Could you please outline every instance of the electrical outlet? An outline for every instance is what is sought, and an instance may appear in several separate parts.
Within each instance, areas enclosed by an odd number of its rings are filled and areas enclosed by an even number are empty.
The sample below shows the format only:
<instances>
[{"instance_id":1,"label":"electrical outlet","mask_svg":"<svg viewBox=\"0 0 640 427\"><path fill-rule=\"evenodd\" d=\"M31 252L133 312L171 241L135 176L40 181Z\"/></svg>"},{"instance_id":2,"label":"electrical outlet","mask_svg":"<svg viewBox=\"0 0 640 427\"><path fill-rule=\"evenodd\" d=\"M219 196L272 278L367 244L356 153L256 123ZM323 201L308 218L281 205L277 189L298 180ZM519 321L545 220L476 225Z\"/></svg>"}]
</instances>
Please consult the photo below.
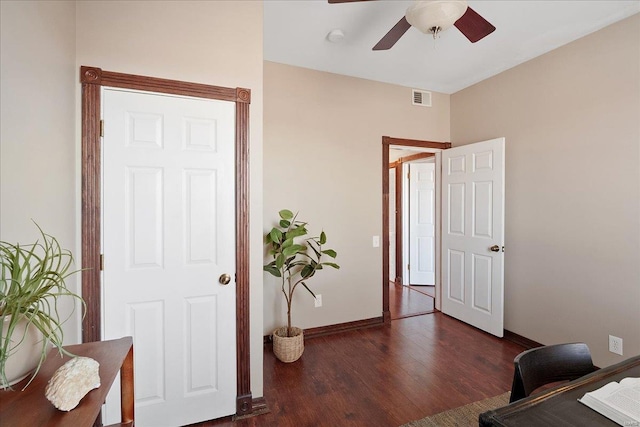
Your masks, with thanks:
<instances>
[{"instance_id":1,"label":"electrical outlet","mask_svg":"<svg viewBox=\"0 0 640 427\"><path fill-rule=\"evenodd\" d=\"M322 297L320 294L316 294L315 297L314 304L315 308L323 307L322 306Z\"/></svg>"},{"instance_id":2,"label":"electrical outlet","mask_svg":"<svg viewBox=\"0 0 640 427\"><path fill-rule=\"evenodd\" d=\"M616 354L621 355L623 355L623 342L622 338L617 337L610 335L609 336L609 351Z\"/></svg>"}]
</instances>

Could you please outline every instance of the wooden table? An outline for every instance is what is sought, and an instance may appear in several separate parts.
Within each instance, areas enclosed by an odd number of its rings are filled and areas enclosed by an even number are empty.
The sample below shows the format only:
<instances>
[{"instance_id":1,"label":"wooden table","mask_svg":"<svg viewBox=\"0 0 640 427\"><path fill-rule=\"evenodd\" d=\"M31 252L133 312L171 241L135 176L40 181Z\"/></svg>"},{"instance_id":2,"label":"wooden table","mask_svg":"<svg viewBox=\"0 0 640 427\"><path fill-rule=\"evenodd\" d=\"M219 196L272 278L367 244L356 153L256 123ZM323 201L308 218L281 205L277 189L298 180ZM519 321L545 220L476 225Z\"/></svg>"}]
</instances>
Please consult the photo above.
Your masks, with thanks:
<instances>
[{"instance_id":1,"label":"wooden table","mask_svg":"<svg viewBox=\"0 0 640 427\"><path fill-rule=\"evenodd\" d=\"M0 391L0 423L3 427L42 426L56 426L81 427L94 425L102 406L118 372L120 372L121 394L121 423L114 426L126 426L130 427L134 424L133 342L130 336L121 339L65 346L65 349L77 356L91 357L99 362L100 387L89 392L80 402L78 406L69 412L59 411L46 399L44 391L48 381L59 367L71 358L66 356L61 358L55 349L51 350L40 370L32 382L25 390L21 391L28 380L24 380L13 386L14 391Z\"/></svg>"},{"instance_id":2,"label":"wooden table","mask_svg":"<svg viewBox=\"0 0 640 427\"><path fill-rule=\"evenodd\" d=\"M612 381L618 382L625 377L640 377L640 356L636 356L620 363L594 372L573 381L518 401L507 406L480 414L480 427L487 427L499 426L504 427L516 426L523 427L551 426L564 427L572 426L581 427L587 426L594 427L617 427L617 424L590 408L577 401L587 392L595 390Z\"/></svg>"}]
</instances>

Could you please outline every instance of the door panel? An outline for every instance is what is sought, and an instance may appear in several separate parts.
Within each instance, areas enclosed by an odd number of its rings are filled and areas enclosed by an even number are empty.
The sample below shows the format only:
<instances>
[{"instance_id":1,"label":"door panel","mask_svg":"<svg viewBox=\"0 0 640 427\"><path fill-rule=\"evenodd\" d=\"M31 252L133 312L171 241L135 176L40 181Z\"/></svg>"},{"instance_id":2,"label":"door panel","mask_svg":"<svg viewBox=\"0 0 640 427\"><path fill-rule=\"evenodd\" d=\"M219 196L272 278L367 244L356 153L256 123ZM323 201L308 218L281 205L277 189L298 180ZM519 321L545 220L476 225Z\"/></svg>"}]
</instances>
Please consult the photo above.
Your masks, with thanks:
<instances>
[{"instance_id":1,"label":"door panel","mask_svg":"<svg viewBox=\"0 0 640 427\"><path fill-rule=\"evenodd\" d=\"M410 197L409 202L409 235L410 243L409 247L410 255L409 284L416 285L435 285L435 163L410 163L409 168L410 173L409 186Z\"/></svg>"},{"instance_id":2,"label":"door panel","mask_svg":"<svg viewBox=\"0 0 640 427\"><path fill-rule=\"evenodd\" d=\"M135 351L136 425L161 426L186 425L235 413L236 382L235 335L235 285L220 285L217 278L224 273L232 275L235 271L235 222L234 177L235 105L230 102L104 89L104 107L105 135L103 141L103 237L105 258L103 276L104 340L132 334ZM107 423L117 420L117 407L110 398L107 403Z\"/></svg>"},{"instance_id":3,"label":"door panel","mask_svg":"<svg viewBox=\"0 0 640 427\"><path fill-rule=\"evenodd\" d=\"M503 336L504 288L503 278L504 256L502 250L504 243L504 138L452 148L442 152L443 165L442 182L443 205L442 262L442 311L465 322L498 336ZM494 252L489 248L498 245L499 252Z\"/></svg>"}]
</instances>

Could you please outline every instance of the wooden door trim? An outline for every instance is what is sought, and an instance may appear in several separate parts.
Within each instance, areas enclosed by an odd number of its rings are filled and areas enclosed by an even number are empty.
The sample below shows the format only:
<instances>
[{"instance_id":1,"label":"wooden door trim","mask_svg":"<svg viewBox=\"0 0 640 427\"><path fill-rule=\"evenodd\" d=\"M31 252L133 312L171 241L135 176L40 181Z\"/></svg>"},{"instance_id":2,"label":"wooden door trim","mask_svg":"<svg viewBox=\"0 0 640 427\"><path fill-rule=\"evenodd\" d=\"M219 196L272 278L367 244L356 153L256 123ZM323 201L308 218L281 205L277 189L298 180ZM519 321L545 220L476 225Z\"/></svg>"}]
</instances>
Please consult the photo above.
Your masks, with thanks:
<instances>
[{"instance_id":1,"label":"wooden door trim","mask_svg":"<svg viewBox=\"0 0 640 427\"><path fill-rule=\"evenodd\" d=\"M235 102L236 115L235 132L235 154L236 180L235 184L236 216L236 334L237 380L236 415L246 415L252 412L252 398L250 378L250 368L249 243L249 109L251 94L248 88L230 88L112 72L93 67L81 66L80 71L80 81L82 85L81 135L82 183L81 238L82 272L82 295L88 307L82 325L82 342L101 341L101 301L100 286L101 256L100 252L101 208L101 152L100 147L101 87L113 87Z\"/></svg>"},{"instance_id":2,"label":"wooden door trim","mask_svg":"<svg viewBox=\"0 0 640 427\"><path fill-rule=\"evenodd\" d=\"M397 138L386 136L382 136L382 222L383 226L382 235L382 263L383 267L382 276L383 308L383 319L385 324L390 324L391 320L389 306L389 165L389 146L394 145L412 147L446 149L451 148L451 142L439 142ZM402 214L401 209L396 209L396 224L402 225ZM402 238L401 233L396 232L396 244L402 245ZM396 273L396 281L400 275ZM396 247L396 256L398 256L398 251ZM401 167L401 162L397 166Z\"/></svg>"}]
</instances>

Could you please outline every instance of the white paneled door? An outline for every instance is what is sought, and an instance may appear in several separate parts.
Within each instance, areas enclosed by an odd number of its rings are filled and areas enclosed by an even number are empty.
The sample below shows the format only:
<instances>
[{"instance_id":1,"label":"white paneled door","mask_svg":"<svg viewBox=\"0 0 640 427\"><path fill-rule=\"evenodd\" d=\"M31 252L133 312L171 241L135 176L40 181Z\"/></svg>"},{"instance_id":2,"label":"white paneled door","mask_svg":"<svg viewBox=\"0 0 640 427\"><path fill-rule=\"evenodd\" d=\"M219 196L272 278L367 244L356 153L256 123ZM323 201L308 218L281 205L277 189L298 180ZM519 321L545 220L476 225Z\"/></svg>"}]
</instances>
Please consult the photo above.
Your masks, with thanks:
<instances>
[{"instance_id":1,"label":"white paneled door","mask_svg":"<svg viewBox=\"0 0 640 427\"><path fill-rule=\"evenodd\" d=\"M503 337L504 287L504 149L505 141L503 137L493 140L457 147L442 151L442 276L442 297L441 306L443 312L499 337Z\"/></svg>"},{"instance_id":2,"label":"white paneled door","mask_svg":"<svg viewBox=\"0 0 640 427\"><path fill-rule=\"evenodd\" d=\"M229 415L235 412L236 385L235 302L235 226L234 175L235 105L229 102L109 89L105 89L103 97L104 126L103 151L103 330L104 340L130 335L134 338L136 426L178 426ZM107 402L107 422L116 422L118 407L110 397ZM230 283L224 286L219 279L225 273L231 277Z\"/></svg>"},{"instance_id":3,"label":"white paneled door","mask_svg":"<svg viewBox=\"0 0 640 427\"><path fill-rule=\"evenodd\" d=\"M409 250L410 254L409 269L409 285L435 285L435 163L410 163L409 168Z\"/></svg>"}]
</instances>

